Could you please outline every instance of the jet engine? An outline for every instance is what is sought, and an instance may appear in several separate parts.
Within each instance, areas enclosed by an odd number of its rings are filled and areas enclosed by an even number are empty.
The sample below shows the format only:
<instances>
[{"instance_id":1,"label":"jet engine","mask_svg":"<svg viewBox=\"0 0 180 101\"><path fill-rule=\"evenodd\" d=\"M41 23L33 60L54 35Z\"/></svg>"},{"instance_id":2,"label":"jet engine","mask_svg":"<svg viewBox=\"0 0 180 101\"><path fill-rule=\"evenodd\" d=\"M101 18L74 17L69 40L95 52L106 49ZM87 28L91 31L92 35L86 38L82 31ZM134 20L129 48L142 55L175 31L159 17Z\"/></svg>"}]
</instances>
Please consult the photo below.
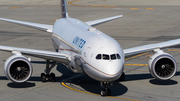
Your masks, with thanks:
<instances>
[{"instance_id":1,"label":"jet engine","mask_svg":"<svg viewBox=\"0 0 180 101\"><path fill-rule=\"evenodd\" d=\"M29 60L25 57L20 54L22 53L17 54L19 55L14 55L8 58L5 63L4 68L4 72L7 78L12 81L17 83L21 83L26 81L30 78L32 74L33 68Z\"/></svg>"},{"instance_id":2,"label":"jet engine","mask_svg":"<svg viewBox=\"0 0 180 101\"><path fill-rule=\"evenodd\" d=\"M165 53L161 50L155 51L155 54L150 58L149 63L149 70L152 76L156 78L157 79L163 80L167 80L173 77L175 74L177 70L177 64L175 60L170 54L166 53Z\"/></svg>"}]
</instances>

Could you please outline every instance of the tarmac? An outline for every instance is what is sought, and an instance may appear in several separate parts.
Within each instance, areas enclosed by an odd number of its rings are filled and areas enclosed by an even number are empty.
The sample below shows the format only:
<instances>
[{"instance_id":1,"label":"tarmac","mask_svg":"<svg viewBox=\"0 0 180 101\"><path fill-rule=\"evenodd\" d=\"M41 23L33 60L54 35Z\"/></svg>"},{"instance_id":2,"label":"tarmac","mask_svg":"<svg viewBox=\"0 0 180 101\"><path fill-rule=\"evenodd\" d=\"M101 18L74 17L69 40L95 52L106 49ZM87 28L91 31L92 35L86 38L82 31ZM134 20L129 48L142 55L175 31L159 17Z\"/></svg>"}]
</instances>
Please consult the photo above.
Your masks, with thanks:
<instances>
[{"instance_id":1,"label":"tarmac","mask_svg":"<svg viewBox=\"0 0 180 101\"><path fill-rule=\"evenodd\" d=\"M128 5L133 6L138 5L138 6L142 5L151 6L157 5L161 6L165 5L165 6L169 5L174 6L178 6L180 5L180 1L178 0L67 0L67 2L72 2L77 5L119 5L124 6L122 5L126 6ZM15 2L12 0L1 0L0 3L0 5L58 5L60 4L60 0L16 0Z\"/></svg>"},{"instance_id":2,"label":"tarmac","mask_svg":"<svg viewBox=\"0 0 180 101\"><path fill-rule=\"evenodd\" d=\"M125 67L126 81L121 82L116 80L112 88L112 96L102 97L100 95L101 88L100 83L83 74L75 74L70 71L64 66L60 64L52 70L56 75L57 82L52 83L50 82L42 83L40 79L40 74L45 70L45 60L37 58L31 57L34 71L32 77L27 82L20 84L13 83L5 77L4 70L4 61L11 56L11 53L4 52L0 52L0 74L0 101L16 101L23 100L30 101L34 100L43 101L90 101L94 100L103 101L171 101L180 101L180 84L179 86L180 78L180 70L179 68L175 76L171 80L163 81L154 79L149 72L148 67L148 63L149 57L153 54L149 53L145 53L127 58L126 59ZM68 4L69 15L74 18L84 21L89 21L123 14L123 18L118 19L96 26L96 28L117 40L124 50L125 49L132 47L155 43L176 39L180 37L180 12L179 14L180 6L176 5L166 5L166 1L163 6L161 5L156 5L152 4L151 6L143 5L126 5L114 3L110 4L108 0L102 2L101 0L93 3L83 4L80 3L90 2L90 0L83 0L75 2L70 2L69 6ZM43 50L54 51L51 40L51 34L43 32L33 29L18 25L0 21L0 45L4 45L16 47L29 48ZM60 5L28 5L20 4L14 5L1 3L0 8L0 17L31 22L46 24L53 24L55 20L61 18L60 9ZM180 58L179 49L176 47L171 49L164 49L164 51L171 54L176 59L178 66L180 66ZM156 0L149 0L154 1Z\"/></svg>"}]
</instances>

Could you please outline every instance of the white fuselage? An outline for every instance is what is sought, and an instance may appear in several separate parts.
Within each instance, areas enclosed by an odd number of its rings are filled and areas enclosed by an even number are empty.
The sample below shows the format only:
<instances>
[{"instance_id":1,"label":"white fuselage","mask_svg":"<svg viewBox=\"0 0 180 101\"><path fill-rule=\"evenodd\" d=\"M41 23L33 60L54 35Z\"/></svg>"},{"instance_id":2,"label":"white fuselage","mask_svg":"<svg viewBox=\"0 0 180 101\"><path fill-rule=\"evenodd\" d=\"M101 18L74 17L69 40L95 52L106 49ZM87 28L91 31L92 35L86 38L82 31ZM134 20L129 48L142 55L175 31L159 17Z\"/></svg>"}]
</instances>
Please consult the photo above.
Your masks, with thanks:
<instances>
[{"instance_id":1,"label":"white fuselage","mask_svg":"<svg viewBox=\"0 0 180 101\"><path fill-rule=\"evenodd\" d=\"M57 52L68 54L70 57L71 62L69 63L67 67L71 70L76 73L85 73L94 79L100 81L107 82L111 82L119 78L121 75L123 71L124 67L124 54L122 49L118 43L117 41L98 30L76 19L70 18L64 18L57 20L54 25L53 31L52 38L53 45Z\"/></svg>"}]
</instances>

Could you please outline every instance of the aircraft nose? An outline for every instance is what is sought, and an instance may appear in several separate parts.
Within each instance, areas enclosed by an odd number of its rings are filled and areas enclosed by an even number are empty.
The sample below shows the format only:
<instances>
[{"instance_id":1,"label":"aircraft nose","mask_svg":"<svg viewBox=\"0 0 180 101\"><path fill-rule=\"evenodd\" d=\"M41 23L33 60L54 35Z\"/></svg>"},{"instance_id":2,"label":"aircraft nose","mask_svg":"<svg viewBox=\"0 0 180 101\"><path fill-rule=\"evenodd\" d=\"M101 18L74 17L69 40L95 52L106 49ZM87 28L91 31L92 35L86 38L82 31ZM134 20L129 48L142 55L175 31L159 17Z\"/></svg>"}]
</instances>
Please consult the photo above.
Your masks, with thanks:
<instances>
[{"instance_id":1,"label":"aircraft nose","mask_svg":"<svg viewBox=\"0 0 180 101\"><path fill-rule=\"evenodd\" d=\"M117 73L121 70L114 64L107 64L103 69L104 72L110 76L114 76L118 74Z\"/></svg>"}]
</instances>

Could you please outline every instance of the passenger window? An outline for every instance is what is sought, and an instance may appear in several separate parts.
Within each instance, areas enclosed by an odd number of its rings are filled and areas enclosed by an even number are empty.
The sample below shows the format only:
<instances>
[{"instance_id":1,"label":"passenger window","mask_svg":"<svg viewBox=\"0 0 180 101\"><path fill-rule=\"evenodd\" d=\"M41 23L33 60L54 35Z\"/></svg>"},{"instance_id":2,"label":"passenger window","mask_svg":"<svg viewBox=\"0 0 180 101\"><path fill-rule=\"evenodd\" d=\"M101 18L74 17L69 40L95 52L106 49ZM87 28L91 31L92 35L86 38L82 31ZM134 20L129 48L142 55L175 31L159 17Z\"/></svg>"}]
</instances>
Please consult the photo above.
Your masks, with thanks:
<instances>
[{"instance_id":1,"label":"passenger window","mask_svg":"<svg viewBox=\"0 0 180 101\"><path fill-rule=\"evenodd\" d=\"M117 59L121 59L120 55L118 53L117 55Z\"/></svg>"},{"instance_id":2,"label":"passenger window","mask_svg":"<svg viewBox=\"0 0 180 101\"><path fill-rule=\"evenodd\" d=\"M105 60L109 60L109 55L103 54L103 59Z\"/></svg>"},{"instance_id":3,"label":"passenger window","mask_svg":"<svg viewBox=\"0 0 180 101\"><path fill-rule=\"evenodd\" d=\"M101 54L98 54L96 57L96 59L101 59Z\"/></svg>"},{"instance_id":4,"label":"passenger window","mask_svg":"<svg viewBox=\"0 0 180 101\"><path fill-rule=\"evenodd\" d=\"M116 59L116 55L114 54L111 55L111 60L115 60Z\"/></svg>"}]
</instances>

